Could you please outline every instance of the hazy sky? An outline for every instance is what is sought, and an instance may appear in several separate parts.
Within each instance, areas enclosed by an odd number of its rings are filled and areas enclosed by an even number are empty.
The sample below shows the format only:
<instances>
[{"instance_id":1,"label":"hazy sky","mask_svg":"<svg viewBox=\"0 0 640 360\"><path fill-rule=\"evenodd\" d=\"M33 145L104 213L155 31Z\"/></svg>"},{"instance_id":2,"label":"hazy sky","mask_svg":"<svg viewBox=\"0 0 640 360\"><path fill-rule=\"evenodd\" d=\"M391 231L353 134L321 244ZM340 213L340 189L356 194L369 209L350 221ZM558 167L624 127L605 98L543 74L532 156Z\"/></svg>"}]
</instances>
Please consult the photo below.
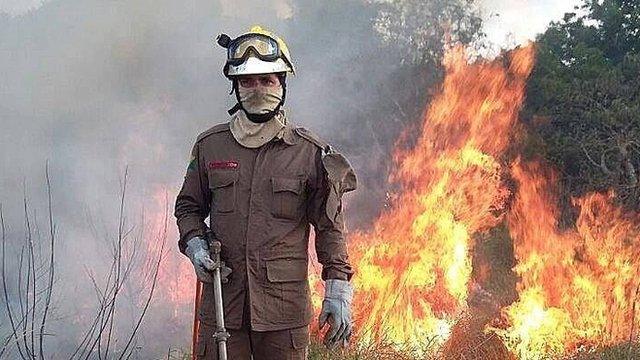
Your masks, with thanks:
<instances>
[{"instance_id":1,"label":"hazy sky","mask_svg":"<svg viewBox=\"0 0 640 360\"><path fill-rule=\"evenodd\" d=\"M541 33L550 21L559 20L565 12L570 12L581 0L484 0L480 3L486 19L485 30L491 42L502 45L511 45L515 43L521 43L529 39L533 39L537 33ZM5 12L13 16L19 16L31 11L35 11L46 2L63 0L0 0L0 12ZM273 0L273 6L278 9L278 15L287 17L287 0ZM250 3L250 1L243 1L242 3ZM234 7L241 7L235 3Z\"/></svg>"},{"instance_id":2,"label":"hazy sky","mask_svg":"<svg viewBox=\"0 0 640 360\"><path fill-rule=\"evenodd\" d=\"M533 39L535 35L542 32L550 21L556 21L562 18L564 13L573 11L573 8L582 1L579 0L484 0L481 3L481 7L485 15L485 31L492 42L496 43L509 45L513 43L521 43L529 39Z\"/></svg>"},{"instance_id":3,"label":"hazy sky","mask_svg":"<svg viewBox=\"0 0 640 360\"><path fill-rule=\"evenodd\" d=\"M51 0L2 0L0 3L0 11L8 13L15 16L17 15L21 15L27 12L38 8L45 2L49 1Z\"/></svg>"}]
</instances>

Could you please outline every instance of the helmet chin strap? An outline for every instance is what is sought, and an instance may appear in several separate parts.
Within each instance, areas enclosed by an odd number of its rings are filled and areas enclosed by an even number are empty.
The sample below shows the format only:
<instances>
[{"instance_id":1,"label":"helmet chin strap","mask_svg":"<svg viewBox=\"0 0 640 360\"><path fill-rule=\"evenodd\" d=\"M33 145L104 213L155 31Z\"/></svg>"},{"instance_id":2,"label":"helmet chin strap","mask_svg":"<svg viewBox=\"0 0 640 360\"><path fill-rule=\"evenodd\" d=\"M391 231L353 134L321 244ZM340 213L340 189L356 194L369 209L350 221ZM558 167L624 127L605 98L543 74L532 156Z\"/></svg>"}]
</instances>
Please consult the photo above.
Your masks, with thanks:
<instances>
[{"instance_id":1,"label":"helmet chin strap","mask_svg":"<svg viewBox=\"0 0 640 360\"><path fill-rule=\"evenodd\" d=\"M281 85L283 89L282 99L275 109L267 113L261 114L253 114L246 111L242 104L238 90L238 83L237 79L233 78L233 87L232 92L235 92L237 102L232 108L228 110L229 115L233 115L240 110L244 111L246 115L249 120L255 123L263 123L271 120L274 116L278 114L282 105L284 104L286 96L286 73L278 73L277 75Z\"/></svg>"}]
</instances>

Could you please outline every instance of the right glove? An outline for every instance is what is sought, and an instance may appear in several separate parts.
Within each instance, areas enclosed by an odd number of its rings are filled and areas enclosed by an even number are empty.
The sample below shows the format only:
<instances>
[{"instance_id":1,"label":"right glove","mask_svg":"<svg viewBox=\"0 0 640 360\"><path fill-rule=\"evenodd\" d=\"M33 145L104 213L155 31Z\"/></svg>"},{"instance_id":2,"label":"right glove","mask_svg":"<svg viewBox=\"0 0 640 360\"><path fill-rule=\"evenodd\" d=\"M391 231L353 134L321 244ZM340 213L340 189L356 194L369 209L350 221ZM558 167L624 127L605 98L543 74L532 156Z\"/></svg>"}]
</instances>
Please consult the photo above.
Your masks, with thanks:
<instances>
[{"instance_id":1,"label":"right glove","mask_svg":"<svg viewBox=\"0 0 640 360\"><path fill-rule=\"evenodd\" d=\"M187 247L185 252L190 259L194 267L197 278L202 282L211 283L213 282L213 278L210 272L215 269L215 263L210 256L206 240L197 236L190 239L187 243Z\"/></svg>"},{"instance_id":2,"label":"right glove","mask_svg":"<svg viewBox=\"0 0 640 360\"><path fill-rule=\"evenodd\" d=\"M325 282L325 294L319 319L320 330L328 323L330 328L326 333L324 339L324 343L330 350L338 344L342 344L346 346L346 344L350 338L353 328L351 317L351 304L353 296L353 289L351 285L348 281L336 279L327 279Z\"/></svg>"}]
</instances>

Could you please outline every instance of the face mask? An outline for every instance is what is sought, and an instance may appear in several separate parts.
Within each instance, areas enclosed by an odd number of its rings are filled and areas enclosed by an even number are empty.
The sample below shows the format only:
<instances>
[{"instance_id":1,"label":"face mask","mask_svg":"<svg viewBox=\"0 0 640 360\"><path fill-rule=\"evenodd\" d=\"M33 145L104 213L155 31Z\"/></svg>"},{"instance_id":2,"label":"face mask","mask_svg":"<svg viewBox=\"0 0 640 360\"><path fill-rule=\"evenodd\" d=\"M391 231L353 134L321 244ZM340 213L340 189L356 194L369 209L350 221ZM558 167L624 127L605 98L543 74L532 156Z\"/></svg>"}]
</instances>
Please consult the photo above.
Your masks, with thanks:
<instances>
[{"instance_id":1,"label":"face mask","mask_svg":"<svg viewBox=\"0 0 640 360\"><path fill-rule=\"evenodd\" d=\"M281 85L276 87L262 87L248 88L238 87L238 91L239 99L247 113L252 114L266 114L275 110L282 100L283 94L283 89Z\"/></svg>"}]
</instances>

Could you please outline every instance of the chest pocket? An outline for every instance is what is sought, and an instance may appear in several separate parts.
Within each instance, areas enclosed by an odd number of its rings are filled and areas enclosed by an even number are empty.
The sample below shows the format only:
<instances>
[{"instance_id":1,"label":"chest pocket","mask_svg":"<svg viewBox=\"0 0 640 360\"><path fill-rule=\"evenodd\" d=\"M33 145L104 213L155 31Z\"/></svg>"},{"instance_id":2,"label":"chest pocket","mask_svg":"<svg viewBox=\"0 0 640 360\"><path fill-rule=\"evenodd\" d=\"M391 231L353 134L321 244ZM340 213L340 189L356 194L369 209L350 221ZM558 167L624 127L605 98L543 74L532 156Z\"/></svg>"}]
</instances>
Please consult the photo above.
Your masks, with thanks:
<instances>
[{"instance_id":1,"label":"chest pocket","mask_svg":"<svg viewBox=\"0 0 640 360\"><path fill-rule=\"evenodd\" d=\"M272 201L272 215L277 218L297 220L302 212L304 199L304 180L299 178L277 177L272 177L271 180L273 196Z\"/></svg>"},{"instance_id":2,"label":"chest pocket","mask_svg":"<svg viewBox=\"0 0 640 360\"><path fill-rule=\"evenodd\" d=\"M235 211L237 198L237 185L238 171L234 170L216 170L209 173L209 185L212 195L212 212L217 213L231 213Z\"/></svg>"}]
</instances>

